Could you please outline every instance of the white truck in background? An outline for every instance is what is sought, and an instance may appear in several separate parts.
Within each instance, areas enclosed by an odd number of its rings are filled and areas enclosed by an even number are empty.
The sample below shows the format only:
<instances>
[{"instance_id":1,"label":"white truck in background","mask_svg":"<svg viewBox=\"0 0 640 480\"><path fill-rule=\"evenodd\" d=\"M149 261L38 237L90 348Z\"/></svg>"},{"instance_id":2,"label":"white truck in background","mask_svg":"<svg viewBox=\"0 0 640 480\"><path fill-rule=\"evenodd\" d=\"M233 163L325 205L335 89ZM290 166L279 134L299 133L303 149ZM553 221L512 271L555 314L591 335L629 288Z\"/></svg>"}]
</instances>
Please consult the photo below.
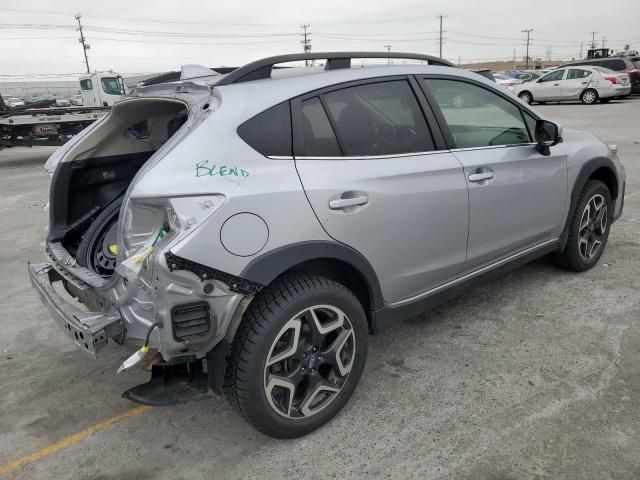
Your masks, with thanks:
<instances>
[{"instance_id":1,"label":"white truck in background","mask_svg":"<svg viewBox=\"0 0 640 480\"><path fill-rule=\"evenodd\" d=\"M82 106L57 107L54 100L45 100L12 108L6 104L0 95L0 148L18 146L51 145L62 145L72 136L76 134L96 120L106 115L113 104L125 96L126 91L122 77L112 72L97 72L80 78L80 88L82 99Z\"/></svg>"},{"instance_id":2,"label":"white truck in background","mask_svg":"<svg viewBox=\"0 0 640 480\"><path fill-rule=\"evenodd\" d=\"M80 86L83 106L96 107L110 107L125 95L125 86L122 77L112 72L99 72L80 78Z\"/></svg>"}]
</instances>

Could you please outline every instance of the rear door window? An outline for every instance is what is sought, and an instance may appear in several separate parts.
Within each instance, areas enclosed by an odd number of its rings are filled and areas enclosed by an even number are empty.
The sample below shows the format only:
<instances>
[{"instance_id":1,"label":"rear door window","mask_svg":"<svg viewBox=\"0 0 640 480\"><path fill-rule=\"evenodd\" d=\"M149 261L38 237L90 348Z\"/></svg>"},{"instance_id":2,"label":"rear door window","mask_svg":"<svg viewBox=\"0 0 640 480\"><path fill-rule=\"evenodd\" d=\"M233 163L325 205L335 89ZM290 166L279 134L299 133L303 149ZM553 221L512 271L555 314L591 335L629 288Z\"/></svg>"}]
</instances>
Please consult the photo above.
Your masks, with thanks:
<instances>
[{"instance_id":1,"label":"rear door window","mask_svg":"<svg viewBox=\"0 0 640 480\"><path fill-rule=\"evenodd\" d=\"M91 79L85 79L80 81L81 90L92 90L93 88Z\"/></svg>"},{"instance_id":2,"label":"rear door window","mask_svg":"<svg viewBox=\"0 0 640 480\"><path fill-rule=\"evenodd\" d=\"M289 102L283 102L255 116L238 127L237 131L239 136L248 144L253 148L265 156L292 156L292 150L291 123Z\"/></svg>"},{"instance_id":3,"label":"rear door window","mask_svg":"<svg viewBox=\"0 0 640 480\"><path fill-rule=\"evenodd\" d=\"M592 72L587 70L579 69L569 69L568 72L567 78L568 80L575 79L579 79L586 78L591 75Z\"/></svg>"},{"instance_id":4,"label":"rear door window","mask_svg":"<svg viewBox=\"0 0 640 480\"><path fill-rule=\"evenodd\" d=\"M324 94L323 98L336 130L338 140L345 156L375 156L422 152L434 150L434 144L425 119L411 87L406 80L395 80L350 87Z\"/></svg>"},{"instance_id":5,"label":"rear door window","mask_svg":"<svg viewBox=\"0 0 640 480\"><path fill-rule=\"evenodd\" d=\"M296 155L312 157L319 156L341 156L342 153L335 134L325 110L318 96L302 102L301 108L302 120L302 135L303 139L301 152L296 151Z\"/></svg>"},{"instance_id":6,"label":"rear door window","mask_svg":"<svg viewBox=\"0 0 640 480\"><path fill-rule=\"evenodd\" d=\"M424 84L433 94L454 139L456 148L472 148L531 143L532 139L519 107L509 101L498 94L482 87L462 81L443 79L427 79L423 80Z\"/></svg>"}]
</instances>

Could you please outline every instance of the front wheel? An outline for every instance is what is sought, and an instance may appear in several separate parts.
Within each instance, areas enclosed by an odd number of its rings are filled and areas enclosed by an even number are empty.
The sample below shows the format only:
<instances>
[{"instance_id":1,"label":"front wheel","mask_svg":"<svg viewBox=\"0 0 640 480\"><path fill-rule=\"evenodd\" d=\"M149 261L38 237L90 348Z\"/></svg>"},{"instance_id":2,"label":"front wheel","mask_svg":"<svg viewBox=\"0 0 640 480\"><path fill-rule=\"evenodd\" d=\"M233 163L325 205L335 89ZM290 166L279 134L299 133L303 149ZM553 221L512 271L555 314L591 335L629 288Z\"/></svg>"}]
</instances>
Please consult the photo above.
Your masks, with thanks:
<instances>
[{"instance_id":1,"label":"front wheel","mask_svg":"<svg viewBox=\"0 0 640 480\"><path fill-rule=\"evenodd\" d=\"M307 434L326 423L342 409L354 391L364 368L366 358L368 329L364 310L355 295L341 284L321 276L300 273L284 277L267 287L253 300L246 313L234 340L225 378L225 393L249 423L262 432L275 438L294 438Z\"/></svg>"},{"instance_id":2,"label":"front wheel","mask_svg":"<svg viewBox=\"0 0 640 480\"><path fill-rule=\"evenodd\" d=\"M557 253L554 258L557 265L566 269L578 272L590 269L597 263L603 252L607 242L612 215L612 205L610 192L605 184L597 180L589 180L583 188L570 221L567 243L563 251Z\"/></svg>"}]
</instances>

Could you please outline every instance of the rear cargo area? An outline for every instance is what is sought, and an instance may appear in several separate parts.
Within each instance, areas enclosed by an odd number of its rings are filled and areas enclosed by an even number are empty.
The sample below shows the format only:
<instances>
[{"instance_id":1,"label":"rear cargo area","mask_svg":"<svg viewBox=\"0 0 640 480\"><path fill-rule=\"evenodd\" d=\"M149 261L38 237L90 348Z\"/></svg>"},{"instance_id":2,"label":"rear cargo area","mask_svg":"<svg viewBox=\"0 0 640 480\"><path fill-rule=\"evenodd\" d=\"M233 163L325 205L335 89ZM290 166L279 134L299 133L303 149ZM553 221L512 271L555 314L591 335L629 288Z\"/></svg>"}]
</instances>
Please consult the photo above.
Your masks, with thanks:
<instances>
[{"instance_id":1,"label":"rear cargo area","mask_svg":"<svg viewBox=\"0 0 640 480\"><path fill-rule=\"evenodd\" d=\"M50 193L50 219L48 241L60 243L76 259L77 263L104 277L110 276L115 269L117 253L117 225L120 208L127 188L139 170L160 147L176 133L188 118L187 105L180 101L171 99L143 98L126 101L115 106L107 118L68 152L57 167L53 177Z\"/></svg>"}]
</instances>

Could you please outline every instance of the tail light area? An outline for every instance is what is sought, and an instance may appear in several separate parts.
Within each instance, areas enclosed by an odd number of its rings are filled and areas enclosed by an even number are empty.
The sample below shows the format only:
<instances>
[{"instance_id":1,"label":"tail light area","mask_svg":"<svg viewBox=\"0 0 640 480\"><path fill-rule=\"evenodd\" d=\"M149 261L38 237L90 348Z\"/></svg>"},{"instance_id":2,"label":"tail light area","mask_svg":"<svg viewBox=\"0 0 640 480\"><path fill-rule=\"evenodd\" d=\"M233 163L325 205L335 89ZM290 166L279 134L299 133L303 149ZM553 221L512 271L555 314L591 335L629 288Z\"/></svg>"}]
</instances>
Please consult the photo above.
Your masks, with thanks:
<instances>
[{"instance_id":1,"label":"tail light area","mask_svg":"<svg viewBox=\"0 0 640 480\"><path fill-rule=\"evenodd\" d=\"M614 84L618 84L618 79L614 76L605 76L604 78L610 82L610 83Z\"/></svg>"}]
</instances>

